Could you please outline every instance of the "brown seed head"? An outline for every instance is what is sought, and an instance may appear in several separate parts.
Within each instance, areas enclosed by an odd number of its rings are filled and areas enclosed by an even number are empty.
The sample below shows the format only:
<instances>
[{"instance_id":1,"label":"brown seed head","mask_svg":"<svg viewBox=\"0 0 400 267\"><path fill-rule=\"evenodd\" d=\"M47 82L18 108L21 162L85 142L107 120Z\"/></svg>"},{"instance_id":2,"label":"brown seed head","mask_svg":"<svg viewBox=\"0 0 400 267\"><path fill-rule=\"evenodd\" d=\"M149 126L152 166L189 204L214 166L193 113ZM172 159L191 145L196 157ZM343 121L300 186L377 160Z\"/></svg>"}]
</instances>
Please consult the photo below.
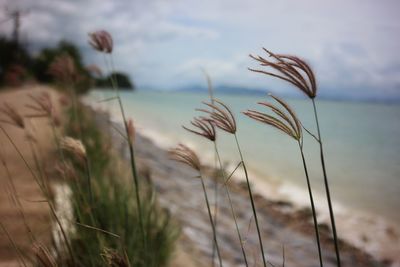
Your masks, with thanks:
<instances>
[{"instance_id":1,"label":"brown seed head","mask_svg":"<svg viewBox=\"0 0 400 267\"><path fill-rule=\"evenodd\" d=\"M55 58L53 62L50 65L49 70L48 68L48 73L53 76L59 81L63 83L66 83L73 82L77 81L78 74L76 71L75 64L72 58L68 54L64 54Z\"/></svg>"},{"instance_id":2,"label":"brown seed head","mask_svg":"<svg viewBox=\"0 0 400 267\"><path fill-rule=\"evenodd\" d=\"M62 137L60 144L61 144L61 148L65 150L70 152L80 159L85 159L86 157L86 150L84 146L81 141L70 137L64 137L63 139Z\"/></svg>"},{"instance_id":3,"label":"brown seed head","mask_svg":"<svg viewBox=\"0 0 400 267\"><path fill-rule=\"evenodd\" d=\"M311 99L316 97L317 92L317 88L315 76L310 66L303 60L295 56L290 55L276 54L273 53L264 48L263 49L269 56L272 60L259 56L249 56L259 62L261 66L266 67L270 67L274 72L267 71L256 69L250 69L248 70L264 74L275 77L288 82L294 85L304 93Z\"/></svg>"},{"instance_id":4,"label":"brown seed head","mask_svg":"<svg viewBox=\"0 0 400 267\"><path fill-rule=\"evenodd\" d=\"M215 127L212 120L208 118L202 117L196 117L198 118L194 118L191 122L192 126L193 126L199 130L193 130L183 126L184 129L197 135L203 136L211 141L215 141L216 139L216 134Z\"/></svg>"},{"instance_id":5,"label":"brown seed head","mask_svg":"<svg viewBox=\"0 0 400 267\"><path fill-rule=\"evenodd\" d=\"M45 92L39 96L30 94L29 95L33 103L26 104L25 106L32 111L37 113L35 113L27 116L29 117L33 117L52 116L53 112L54 112L52 103L50 97L48 93Z\"/></svg>"},{"instance_id":6,"label":"brown seed head","mask_svg":"<svg viewBox=\"0 0 400 267\"><path fill-rule=\"evenodd\" d=\"M211 108L213 110L199 109L196 110L204 112L208 114L209 114L212 121L214 122L215 126L229 133L234 134L235 134L237 129L236 124L236 122L233 114L231 110L222 102L216 99L213 99L213 103L202 102L204 104Z\"/></svg>"},{"instance_id":7,"label":"brown seed head","mask_svg":"<svg viewBox=\"0 0 400 267\"><path fill-rule=\"evenodd\" d=\"M297 140L300 140L302 136L302 129L301 124L294 112L286 102L276 96L270 95L275 101L283 107L283 109L276 106L276 105L266 102L257 103L268 108L273 112L276 116L269 115L265 113L260 112L253 110L248 110L243 113L247 116L253 119L272 126L282 131Z\"/></svg>"},{"instance_id":8,"label":"brown seed head","mask_svg":"<svg viewBox=\"0 0 400 267\"><path fill-rule=\"evenodd\" d=\"M95 49L101 52L108 53L112 53L113 47L113 40L111 36L108 32L104 30L100 30L92 33L89 33L89 44Z\"/></svg>"},{"instance_id":9,"label":"brown seed head","mask_svg":"<svg viewBox=\"0 0 400 267\"><path fill-rule=\"evenodd\" d=\"M131 119L129 119L127 125L128 133L128 137L130 141L131 144L134 144L135 140L135 128L133 122L133 120Z\"/></svg>"},{"instance_id":10,"label":"brown seed head","mask_svg":"<svg viewBox=\"0 0 400 267\"><path fill-rule=\"evenodd\" d=\"M91 73L98 77L102 77L102 72L100 68L101 67L96 66L98 65L92 64L87 66L86 65L86 69Z\"/></svg>"},{"instance_id":11,"label":"brown seed head","mask_svg":"<svg viewBox=\"0 0 400 267\"><path fill-rule=\"evenodd\" d=\"M44 245L38 243L33 245L33 251L37 261L38 265L42 267L56 267L57 265L55 260L49 251Z\"/></svg>"},{"instance_id":12,"label":"brown seed head","mask_svg":"<svg viewBox=\"0 0 400 267\"><path fill-rule=\"evenodd\" d=\"M107 266L114 267L130 267L130 265L126 257L122 256L118 251L106 248L103 251L103 253L101 255L107 263Z\"/></svg>"},{"instance_id":13,"label":"brown seed head","mask_svg":"<svg viewBox=\"0 0 400 267\"><path fill-rule=\"evenodd\" d=\"M196 170L200 171L201 167L201 165L200 161L195 152L185 145L181 144L178 144L177 148L170 149L168 153L169 153L170 158L174 160L185 164L191 167Z\"/></svg>"},{"instance_id":14,"label":"brown seed head","mask_svg":"<svg viewBox=\"0 0 400 267\"><path fill-rule=\"evenodd\" d=\"M9 120L4 119L0 119L0 123L1 122L13 125L22 129L26 128L25 127L24 119L23 118L17 110L12 106L7 103L4 103L3 106L0 107L0 113L4 115Z\"/></svg>"}]
</instances>

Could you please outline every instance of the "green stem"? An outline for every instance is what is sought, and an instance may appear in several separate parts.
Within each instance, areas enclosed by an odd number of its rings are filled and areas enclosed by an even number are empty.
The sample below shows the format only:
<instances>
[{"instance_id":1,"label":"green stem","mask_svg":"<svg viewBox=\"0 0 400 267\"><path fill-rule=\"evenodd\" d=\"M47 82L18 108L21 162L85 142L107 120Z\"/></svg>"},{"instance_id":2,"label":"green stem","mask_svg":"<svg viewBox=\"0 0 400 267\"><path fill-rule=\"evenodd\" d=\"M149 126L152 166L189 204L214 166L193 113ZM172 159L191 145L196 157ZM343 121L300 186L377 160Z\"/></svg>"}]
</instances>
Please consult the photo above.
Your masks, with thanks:
<instances>
[{"instance_id":1,"label":"green stem","mask_svg":"<svg viewBox=\"0 0 400 267\"><path fill-rule=\"evenodd\" d=\"M91 208L95 208L92 206L94 205L93 196L91 181L91 175L89 159L88 159L86 155L84 160L85 162L85 164L86 172L88 188L89 190L90 200Z\"/></svg>"},{"instance_id":2,"label":"green stem","mask_svg":"<svg viewBox=\"0 0 400 267\"><path fill-rule=\"evenodd\" d=\"M320 148L320 157L322 169L323 170L324 182L325 189L328 203L330 218L332 230L336 255L337 265L339 267L341 266L340 254L339 250L337 234L335 221L330 192L326 169L325 161L324 157L323 146L320 130L319 123L316 106L314 98L313 97L312 101L315 119L317 128L319 144Z\"/></svg>"},{"instance_id":3,"label":"green stem","mask_svg":"<svg viewBox=\"0 0 400 267\"><path fill-rule=\"evenodd\" d=\"M203 190L206 203L209 217L210 223L212 227L214 241L218 257L220 267L223 267L222 260L218 244L215 226L213 220L212 216L209 202L205 185L201 173L199 174Z\"/></svg>"},{"instance_id":4,"label":"green stem","mask_svg":"<svg viewBox=\"0 0 400 267\"><path fill-rule=\"evenodd\" d=\"M246 266L248 266L248 263L246 253L243 246L243 240L238 226L236 214L233 206L231 198L229 189L227 183L225 183L226 180L224 176L224 186L228 199L232 215L235 225L241 248L242 253ZM216 143L214 141L214 145L215 151L219 164L221 175L225 176L224 173L224 172L221 159L218 151Z\"/></svg>"},{"instance_id":5,"label":"green stem","mask_svg":"<svg viewBox=\"0 0 400 267\"><path fill-rule=\"evenodd\" d=\"M135 186L136 198L138 209L138 213L139 221L143 239L144 249L146 251L146 237L143 218L142 207L139 193L140 191L136 165L135 161L134 150L133 145L129 137L129 132L125 112L122 103L118 88L117 80L116 80L114 75L111 75L110 78L112 86L116 93L119 106L123 121L123 123L127 137L129 147L130 159L132 174ZM114 72L114 65L112 56L110 54L110 66L108 65L106 57L104 56L106 67L110 69Z\"/></svg>"},{"instance_id":6,"label":"green stem","mask_svg":"<svg viewBox=\"0 0 400 267\"><path fill-rule=\"evenodd\" d=\"M303 150L302 144L298 141L300 151L303 165L306 178L307 186L309 194L310 201L312 212L314 227L316 238L318 250L320 266L322 267L323 265L322 254L321 249L320 238L316 213L313 195L312 192L311 185L308 172L307 166Z\"/></svg>"},{"instance_id":7,"label":"green stem","mask_svg":"<svg viewBox=\"0 0 400 267\"><path fill-rule=\"evenodd\" d=\"M216 233L218 233L218 227L217 229L218 221L218 215L219 197L218 182L217 177L215 177L214 182L214 200L215 198L214 207L214 221L215 225ZM214 262L216 251L215 245L213 242L212 260L212 267L216 266L215 265L215 260ZM216 157L215 155L215 160L217 160ZM216 167L216 164L215 165Z\"/></svg>"},{"instance_id":8,"label":"green stem","mask_svg":"<svg viewBox=\"0 0 400 267\"><path fill-rule=\"evenodd\" d=\"M142 209L140 195L139 183L138 179L136 166L134 158L134 152L133 145L128 137L130 155L131 161L131 166L135 188L136 199L138 207L139 222L140 224L143 240L145 250L146 248L146 237L144 228L144 224L142 214Z\"/></svg>"},{"instance_id":9,"label":"green stem","mask_svg":"<svg viewBox=\"0 0 400 267\"><path fill-rule=\"evenodd\" d=\"M236 143L239 153L241 161L243 165L244 172L245 174L248 191L251 203L254 218L258 235L259 243L263 261L263 266L266 267L267 265L266 259L265 257L263 244L257 214L256 210L252 191L248 175L248 173L241 149L238 140L236 132L234 135Z\"/></svg>"}]
</instances>

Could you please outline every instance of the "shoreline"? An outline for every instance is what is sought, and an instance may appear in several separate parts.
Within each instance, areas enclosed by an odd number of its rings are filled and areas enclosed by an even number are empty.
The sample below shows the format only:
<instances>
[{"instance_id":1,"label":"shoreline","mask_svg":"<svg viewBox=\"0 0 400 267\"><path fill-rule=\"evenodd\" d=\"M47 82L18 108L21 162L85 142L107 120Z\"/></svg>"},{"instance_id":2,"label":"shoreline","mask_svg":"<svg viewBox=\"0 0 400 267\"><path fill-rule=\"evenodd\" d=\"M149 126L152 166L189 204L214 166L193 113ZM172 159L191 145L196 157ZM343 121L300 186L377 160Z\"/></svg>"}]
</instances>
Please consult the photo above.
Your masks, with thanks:
<instances>
[{"instance_id":1,"label":"shoreline","mask_svg":"<svg viewBox=\"0 0 400 267\"><path fill-rule=\"evenodd\" d=\"M339 238L360 249L370 254L378 260L384 261L386 260L393 261L391 266L400 266L400 227L387 218L383 218L368 212L361 211L346 207L337 201L334 201L335 217L338 224ZM309 200L307 190L289 182L272 181L271 179L265 179L255 172L250 169L249 174L251 182L254 186L254 192L266 200L278 203L289 203L291 209L289 212L295 213L305 209L309 209ZM315 192L316 207L319 224L329 228L330 222L328 210L322 207L325 199L319 192ZM166 143L172 143L166 136L160 137L160 134L154 131L148 129L143 131L139 130L139 134L148 139L163 150L167 149ZM238 185L245 181L244 177L237 174L233 174L232 179ZM226 168L229 174L234 170L235 164L229 163ZM206 163L209 169L213 161L208 160ZM191 143L189 147L196 148L196 146ZM138 129L144 129L142 126ZM169 140L169 142L164 141Z\"/></svg>"},{"instance_id":2,"label":"shoreline","mask_svg":"<svg viewBox=\"0 0 400 267\"><path fill-rule=\"evenodd\" d=\"M282 226L307 235L307 240L313 240L312 225L308 221L310 218L307 209L301 206L297 206L286 199L274 199L268 198L261 192L257 192L257 203L262 207L268 207L268 213L271 212L274 214L274 220L278 220L285 226ZM157 162L158 156L154 160L155 155L150 155L152 150L159 151L156 153L166 153L165 148L170 146L165 141L168 137L154 138L147 128L145 131L141 130L137 135L137 142L145 142L147 147L138 149L138 157L141 158L143 153L145 154L145 158L158 165L162 165L167 164L164 162ZM346 251L351 251L352 254L357 255L357 258L363 258L372 261L372 258L363 252L361 252L366 250L361 250L354 247L347 241L341 243L342 246L346 247ZM322 223L321 228L323 232L324 246L333 248L327 226ZM240 179L236 178L232 186L234 190L244 197L246 197L247 192L240 184ZM159 198L163 198L163 192L170 189L168 187L159 189L161 192ZM253 184L256 184L256 188L260 188L260 182L253 178ZM114 118L113 123L117 125L119 120ZM287 223L293 220L298 222L291 223ZM269 183L266 181L262 181L262 183ZM363 267L368 265L359 265ZM190 231L183 231L188 232L190 236ZM386 262L389 259L385 258ZM136 128L141 128L140 126Z\"/></svg>"}]
</instances>

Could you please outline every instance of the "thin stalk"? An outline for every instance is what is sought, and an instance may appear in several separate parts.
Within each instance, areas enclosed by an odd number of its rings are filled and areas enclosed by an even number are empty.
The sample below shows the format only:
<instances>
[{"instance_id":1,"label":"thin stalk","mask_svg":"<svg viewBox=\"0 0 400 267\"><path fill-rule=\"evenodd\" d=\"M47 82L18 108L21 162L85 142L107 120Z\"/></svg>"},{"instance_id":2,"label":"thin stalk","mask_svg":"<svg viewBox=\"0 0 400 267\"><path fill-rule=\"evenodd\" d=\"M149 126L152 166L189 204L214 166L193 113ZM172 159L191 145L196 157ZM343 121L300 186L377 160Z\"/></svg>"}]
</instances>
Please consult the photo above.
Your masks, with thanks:
<instances>
[{"instance_id":1,"label":"thin stalk","mask_svg":"<svg viewBox=\"0 0 400 267\"><path fill-rule=\"evenodd\" d=\"M241 149L238 140L236 132L234 135L236 143L239 153L246 179L247 186L250 199L254 218L258 235L259 242L260 248L262 254L263 264L264 267L267 267L267 264L264 252L264 249L258 219L256 210L252 191L248 175L248 173Z\"/></svg>"},{"instance_id":2,"label":"thin stalk","mask_svg":"<svg viewBox=\"0 0 400 267\"><path fill-rule=\"evenodd\" d=\"M320 237L318 228L318 224L317 220L316 213L313 196L307 166L303 150L303 147L300 141L298 141L299 148L301 155L303 165L306 178L310 201L312 211L314 227L316 238L318 250L320 266L322 267L323 265L322 255L320 241Z\"/></svg>"},{"instance_id":3,"label":"thin stalk","mask_svg":"<svg viewBox=\"0 0 400 267\"><path fill-rule=\"evenodd\" d=\"M15 201L14 199L14 204L16 205L24 224L30 238L33 243L36 240L32 231L27 222L23 207L20 200L13 180L11 174L10 170L2 154L0 152L0 160L6 172L6 175L9 181L12 193L14 195Z\"/></svg>"},{"instance_id":4,"label":"thin stalk","mask_svg":"<svg viewBox=\"0 0 400 267\"><path fill-rule=\"evenodd\" d=\"M216 232L218 233L217 223L218 215L219 196L218 192L219 192L218 188L218 184L217 177L215 177L214 182L214 198L215 202L214 203L214 219ZM214 262L216 251L215 243L213 243L212 260L212 267L216 266L215 265L215 260ZM215 154L215 165L213 166L216 166L217 158Z\"/></svg>"},{"instance_id":5,"label":"thin stalk","mask_svg":"<svg viewBox=\"0 0 400 267\"><path fill-rule=\"evenodd\" d=\"M205 185L201 173L199 173L199 178L200 178L203 190L206 203L209 217L210 223L212 227L214 243L215 243L217 253L220 267L222 267L223 266L220 252L217 239L215 226L214 223L212 216L209 202Z\"/></svg>"},{"instance_id":6,"label":"thin stalk","mask_svg":"<svg viewBox=\"0 0 400 267\"><path fill-rule=\"evenodd\" d=\"M73 253L72 247L70 245L67 235L57 214L52 202L51 201L50 193L49 184L44 181L46 181L44 177L43 176L43 171L40 164L32 143L30 142L29 142L32 153L36 167L40 176L38 180L39 181L42 181L42 188L39 184L39 187L41 187L41 190L47 200L47 202L53 216L57 223L59 227L64 240L67 247L68 252L70 255L73 264L75 264L75 257Z\"/></svg>"},{"instance_id":7,"label":"thin stalk","mask_svg":"<svg viewBox=\"0 0 400 267\"><path fill-rule=\"evenodd\" d=\"M90 202L92 207L92 209L94 204L93 199L93 195L91 181L91 175L89 159L88 160L87 155L84 160L85 160L86 173L88 186L90 198Z\"/></svg>"},{"instance_id":8,"label":"thin stalk","mask_svg":"<svg viewBox=\"0 0 400 267\"><path fill-rule=\"evenodd\" d=\"M3 224L3 223L0 222L0 225L3 230L6 234L11 243L19 258L21 264L22 261L23 266L26 267L28 267L27 266L20 250L13 239L10 234L7 230Z\"/></svg>"},{"instance_id":9,"label":"thin stalk","mask_svg":"<svg viewBox=\"0 0 400 267\"><path fill-rule=\"evenodd\" d=\"M146 237L144 228L144 224L142 214L142 209L140 196L139 183L138 179L137 174L136 164L134 158L134 152L133 145L128 137L129 148L131 161L130 162L134 180L135 188L136 199L138 207L139 222L140 224L143 240L144 245L144 249L146 249Z\"/></svg>"},{"instance_id":10,"label":"thin stalk","mask_svg":"<svg viewBox=\"0 0 400 267\"><path fill-rule=\"evenodd\" d=\"M322 169L323 170L324 182L325 189L328 203L330 218L332 230L336 255L337 265L339 267L341 266L340 254L339 250L337 234L335 221L330 192L326 169L325 161L324 157L323 146L320 129L316 106L314 98L312 98L312 101L314 113L317 129L318 137L318 141L320 148L320 157Z\"/></svg>"},{"instance_id":11,"label":"thin stalk","mask_svg":"<svg viewBox=\"0 0 400 267\"><path fill-rule=\"evenodd\" d=\"M244 243L238 226L236 214L233 206L231 198L229 189L227 183L224 183L224 187L227 195L232 215L235 225L241 248L241 249L246 266L248 266L248 263L246 253L244 249L243 244ZM225 176L221 160L217 147L216 143L214 142L215 153L217 157L219 164L220 170L222 175ZM224 176L224 181L226 180Z\"/></svg>"},{"instance_id":12,"label":"thin stalk","mask_svg":"<svg viewBox=\"0 0 400 267\"><path fill-rule=\"evenodd\" d=\"M214 208L214 219L216 231L218 234L218 225L217 220L219 200L218 187L218 180L214 178L214 201L215 199ZM208 74L204 69L203 72L206 78L208 87L208 92L211 103L214 104L215 100L214 102L213 89L211 79ZM214 262L216 251L215 244L213 244L212 261L212 267L216 266L215 265L215 260ZM214 165L216 168L217 164L217 157L214 153Z\"/></svg>"},{"instance_id":13,"label":"thin stalk","mask_svg":"<svg viewBox=\"0 0 400 267\"><path fill-rule=\"evenodd\" d=\"M115 91L117 95L116 100L117 98L122 117L125 130L127 137L129 147L130 159L132 174L135 186L136 198L138 209L138 214L141 232L143 239L144 248L146 251L146 233L145 235L143 216L141 202L139 193L140 191L136 165L135 160L134 148L129 137L129 132L125 112L122 103L118 88L117 80L116 80L114 75L111 75L110 78L112 86ZM107 58L104 56L105 63L107 68L110 69L114 72L114 65L112 56L110 56L110 65L107 61Z\"/></svg>"},{"instance_id":14,"label":"thin stalk","mask_svg":"<svg viewBox=\"0 0 400 267\"><path fill-rule=\"evenodd\" d=\"M3 132L9 141L17 152L20 157L38 185L42 192L46 198L48 200L50 199L48 194L45 189L42 186L39 179L34 172L31 166L30 166L21 152L13 141L9 134L6 132L4 128L0 126L0 128ZM68 251L70 255L72 261L75 265L75 258L65 232L57 216L53 206L52 205L49 200L47 202L48 204L50 209L60 228L64 239L67 246Z\"/></svg>"}]
</instances>

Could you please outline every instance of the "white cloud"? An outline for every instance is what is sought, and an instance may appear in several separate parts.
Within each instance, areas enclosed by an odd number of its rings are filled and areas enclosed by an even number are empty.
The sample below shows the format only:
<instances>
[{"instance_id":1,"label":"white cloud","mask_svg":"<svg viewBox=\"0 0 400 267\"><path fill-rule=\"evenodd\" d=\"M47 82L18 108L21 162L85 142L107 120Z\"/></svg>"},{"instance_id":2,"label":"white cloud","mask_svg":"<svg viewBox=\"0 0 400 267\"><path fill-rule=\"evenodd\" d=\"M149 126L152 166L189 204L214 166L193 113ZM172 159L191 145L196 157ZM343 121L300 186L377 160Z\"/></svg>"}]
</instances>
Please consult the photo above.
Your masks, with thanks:
<instances>
[{"instance_id":1,"label":"white cloud","mask_svg":"<svg viewBox=\"0 0 400 267\"><path fill-rule=\"evenodd\" d=\"M371 90L387 90L393 92L400 86L400 70L399 41L400 19L397 14L400 4L395 0L358 0L350 1L342 0L323 2L316 0L292 1L251 0L246 2L239 0L211 0L197 1L175 0L143 0L129 1L85 0L81 1L63 0L54 1L42 0L21 0L10 3L0 0L0 6L11 5L30 9L30 14L23 19L22 32L32 42L49 45L62 38L71 39L87 50L87 32L103 28L108 30L113 34L116 46L115 53L116 64L134 76L139 85L148 85L154 87L174 87L180 85L203 82L199 67L207 68L217 84L229 83L247 87L260 87L267 83L270 87L285 88L283 83L274 83L245 70L254 63L247 57L248 53L260 52L263 45L274 51L296 54L308 60L313 66L318 76L321 88L335 88L344 94L348 88L371 88ZM88 62L97 61L97 54L90 53L84 56ZM12 26L8 23L0 31L9 34Z\"/></svg>"}]
</instances>

